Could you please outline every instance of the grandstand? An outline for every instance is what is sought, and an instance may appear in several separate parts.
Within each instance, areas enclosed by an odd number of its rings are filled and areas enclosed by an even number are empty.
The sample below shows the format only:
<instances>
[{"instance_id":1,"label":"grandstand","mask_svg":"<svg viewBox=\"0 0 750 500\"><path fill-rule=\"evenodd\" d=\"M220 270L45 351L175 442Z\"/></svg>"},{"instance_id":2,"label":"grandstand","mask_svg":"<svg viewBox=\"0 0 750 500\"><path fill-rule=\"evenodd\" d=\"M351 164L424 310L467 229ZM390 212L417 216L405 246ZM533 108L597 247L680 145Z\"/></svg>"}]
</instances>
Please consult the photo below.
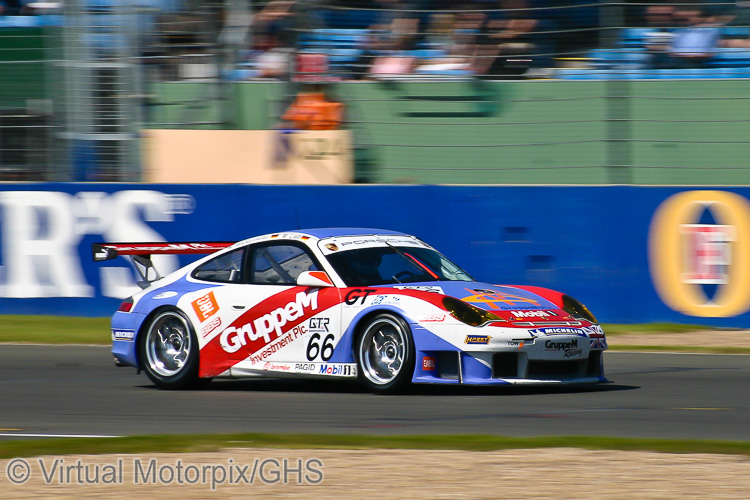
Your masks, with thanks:
<instances>
[{"instance_id":1,"label":"grandstand","mask_svg":"<svg viewBox=\"0 0 750 500\"><path fill-rule=\"evenodd\" d=\"M346 105L346 124L355 138L356 177L359 182L462 183L746 183L750 146L747 140L750 75L750 9L743 1L639 2L520 0L435 1L371 0L259 1L239 0L72 0L61 3L24 1L19 9L0 11L0 180L141 180L142 128L273 128L296 93L307 83L325 84Z\"/></svg>"}]
</instances>

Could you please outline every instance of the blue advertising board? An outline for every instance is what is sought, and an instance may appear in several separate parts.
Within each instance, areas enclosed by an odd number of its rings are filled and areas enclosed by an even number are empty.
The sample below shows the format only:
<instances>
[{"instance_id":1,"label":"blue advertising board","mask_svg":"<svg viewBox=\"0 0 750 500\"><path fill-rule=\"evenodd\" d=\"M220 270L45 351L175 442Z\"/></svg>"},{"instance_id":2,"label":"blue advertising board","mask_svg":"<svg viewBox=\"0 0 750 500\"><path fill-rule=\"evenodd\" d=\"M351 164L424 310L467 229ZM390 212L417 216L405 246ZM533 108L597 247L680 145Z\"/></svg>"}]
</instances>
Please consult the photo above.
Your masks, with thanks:
<instances>
[{"instance_id":1,"label":"blue advertising board","mask_svg":"<svg viewBox=\"0 0 750 500\"><path fill-rule=\"evenodd\" d=\"M125 257L96 265L91 258L92 242L159 241L236 241L255 235L298 228L353 226L392 229L417 235L446 254L479 280L503 284L529 284L557 289L579 298L605 323L673 322L728 327L750 326L750 188L700 188L613 186L571 187L549 186L383 186L371 185L325 186L61 184L8 184L0 187L0 314L32 314L108 316L134 288L135 274ZM155 264L165 272L190 262L190 257L155 256Z\"/></svg>"}]
</instances>

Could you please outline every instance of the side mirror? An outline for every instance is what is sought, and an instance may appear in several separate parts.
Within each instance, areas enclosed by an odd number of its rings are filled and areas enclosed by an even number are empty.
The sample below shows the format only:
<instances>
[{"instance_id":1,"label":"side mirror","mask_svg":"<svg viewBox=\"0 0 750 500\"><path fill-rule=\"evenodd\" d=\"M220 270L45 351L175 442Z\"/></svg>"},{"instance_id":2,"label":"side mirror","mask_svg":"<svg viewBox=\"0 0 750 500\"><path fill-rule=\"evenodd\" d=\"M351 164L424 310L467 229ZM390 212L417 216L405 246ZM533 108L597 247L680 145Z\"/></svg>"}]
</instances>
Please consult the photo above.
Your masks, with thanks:
<instances>
[{"instance_id":1,"label":"side mirror","mask_svg":"<svg viewBox=\"0 0 750 500\"><path fill-rule=\"evenodd\" d=\"M327 273L320 271L306 271L299 274L296 281L298 286L319 287L333 287L334 285Z\"/></svg>"}]
</instances>

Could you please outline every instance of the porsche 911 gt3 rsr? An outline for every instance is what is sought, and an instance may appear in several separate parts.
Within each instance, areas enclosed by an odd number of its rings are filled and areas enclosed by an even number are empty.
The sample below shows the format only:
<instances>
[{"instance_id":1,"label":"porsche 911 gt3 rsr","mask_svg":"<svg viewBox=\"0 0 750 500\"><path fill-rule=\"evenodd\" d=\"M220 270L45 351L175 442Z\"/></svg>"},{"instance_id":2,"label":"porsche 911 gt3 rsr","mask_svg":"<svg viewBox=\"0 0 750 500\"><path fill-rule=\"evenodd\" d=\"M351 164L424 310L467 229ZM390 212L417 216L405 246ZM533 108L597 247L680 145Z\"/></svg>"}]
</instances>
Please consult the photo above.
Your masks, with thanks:
<instances>
[{"instance_id":1,"label":"porsche 911 gt3 rsr","mask_svg":"<svg viewBox=\"0 0 750 500\"><path fill-rule=\"evenodd\" d=\"M452 384L553 384L605 382L602 355L607 346L604 332L587 308L568 295L541 287L498 285L478 282L436 250L414 236L392 231L365 229L337 228L290 231L259 236L236 243L104 243L93 245L94 260L101 261L128 255L141 275L142 290L121 303L111 322L113 353L117 364L141 368L159 388L185 388L201 379L251 377L358 378L377 392L392 392L409 383ZM210 253L166 277L159 277L151 261L151 254Z\"/></svg>"}]
</instances>

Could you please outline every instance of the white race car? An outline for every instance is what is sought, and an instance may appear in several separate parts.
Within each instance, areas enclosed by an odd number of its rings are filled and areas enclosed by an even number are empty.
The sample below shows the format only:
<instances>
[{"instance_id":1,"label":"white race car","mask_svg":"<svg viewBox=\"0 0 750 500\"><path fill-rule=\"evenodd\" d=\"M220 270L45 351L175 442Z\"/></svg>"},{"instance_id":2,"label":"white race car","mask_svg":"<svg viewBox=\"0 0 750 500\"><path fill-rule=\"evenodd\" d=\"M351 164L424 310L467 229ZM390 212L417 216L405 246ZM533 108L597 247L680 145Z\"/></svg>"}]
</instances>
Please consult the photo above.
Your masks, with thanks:
<instances>
[{"instance_id":1,"label":"white race car","mask_svg":"<svg viewBox=\"0 0 750 500\"><path fill-rule=\"evenodd\" d=\"M479 283L446 257L416 237L394 231L329 227L269 234L234 243L102 243L93 245L94 260L101 261L128 255L142 276L142 290L124 301L112 318L113 354L118 365L141 368L159 388L184 388L202 379L252 377L358 378L376 392L393 392L410 383L484 385L594 383L605 382L602 353L607 347L604 331L584 305L563 293L539 287ZM211 253L163 278L156 273L149 256L162 253Z\"/></svg>"}]
</instances>

